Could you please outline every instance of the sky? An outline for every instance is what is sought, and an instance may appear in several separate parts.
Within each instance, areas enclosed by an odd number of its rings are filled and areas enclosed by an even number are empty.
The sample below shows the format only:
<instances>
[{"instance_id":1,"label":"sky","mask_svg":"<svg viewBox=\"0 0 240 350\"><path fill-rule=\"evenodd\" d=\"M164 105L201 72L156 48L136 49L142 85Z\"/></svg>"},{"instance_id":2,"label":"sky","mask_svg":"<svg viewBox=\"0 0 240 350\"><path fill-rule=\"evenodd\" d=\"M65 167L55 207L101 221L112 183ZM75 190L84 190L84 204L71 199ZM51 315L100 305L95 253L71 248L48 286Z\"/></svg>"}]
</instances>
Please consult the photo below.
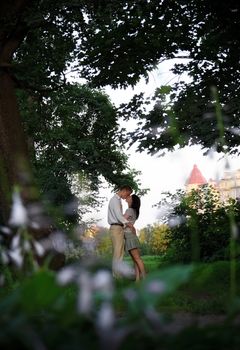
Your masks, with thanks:
<instances>
[{"instance_id":1,"label":"sky","mask_svg":"<svg viewBox=\"0 0 240 350\"><path fill-rule=\"evenodd\" d=\"M163 156L149 156L146 152L142 153L136 152L134 145L133 147L125 152L129 155L129 166L142 172L139 178L143 188L149 188L148 193L141 198L141 206L139 219L135 223L135 228L140 229L148 225L161 221L161 209L153 206L160 201L163 196L162 192L174 192L178 189L183 189L195 163L206 179L219 179L223 177L225 171L235 170L240 168L239 157L225 157L212 151L209 156L204 156L200 146L186 147L182 149L177 149L173 152L168 152ZM112 90L109 86L104 91L110 96L111 100L116 106L131 99L135 93L144 92L146 97L153 95L155 89L162 85L167 85L173 83L176 77L169 71L174 61L161 63L161 65L156 70L149 74L149 81L147 85L143 78L133 90L132 88ZM105 197L102 207L99 212L92 212L89 217L93 217L98 225L108 227L107 218L107 211L108 201L114 194L111 188L107 187L100 190L100 195ZM134 129L134 121L123 126ZM123 211L128 207L123 200ZM189 79L185 75L184 80Z\"/></svg>"},{"instance_id":2,"label":"sky","mask_svg":"<svg viewBox=\"0 0 240 350\"><path fill-rule=\"evenodd\" d=\"M161 157L147 155L146 153L138 153L131 150L129 161L130 166L142 172L140 178L143 188L149 188L148 193L141 198L141 206L140 215L135 225L138 230L150 224L156 223L161 221L161 210L153 206L163 198L163 192L169 191L173 193L178 189L183 189L195 163L203 175L207 180L211 179L218 179L222 178L225 171L240 169L239 158L226 158L215 153L204 157L199 146L193 146L167 153L165 156ZM114 193L111 188L106 188L101 190L100 194L106 198L101 209L98 213L92 213L92 217L99 220L97 224L107 227L107 210L108 202ZM128 207L123 200L123 211Z\"/></svg>"}]
</instances>

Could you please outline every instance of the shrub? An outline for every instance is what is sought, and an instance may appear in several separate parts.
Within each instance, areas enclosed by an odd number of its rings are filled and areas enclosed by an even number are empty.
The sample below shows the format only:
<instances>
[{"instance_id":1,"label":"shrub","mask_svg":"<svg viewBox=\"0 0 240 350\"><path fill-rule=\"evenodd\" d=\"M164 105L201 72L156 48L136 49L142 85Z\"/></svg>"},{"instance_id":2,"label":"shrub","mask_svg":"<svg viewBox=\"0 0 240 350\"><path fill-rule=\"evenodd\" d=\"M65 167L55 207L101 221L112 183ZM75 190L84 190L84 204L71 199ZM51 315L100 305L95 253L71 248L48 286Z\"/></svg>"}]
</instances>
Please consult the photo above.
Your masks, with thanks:
<instances>
[{"instance_id":1,"label":"shrub","mask_svg":"<svg viewBox=\"0 0 240 350\"><path fill-rule=\"evenodd\" d=\"M211 192L211 189L203 187L196 191L194 191L182 198L181 202L175 206L170 218L169 223L176 223L171 225L168 235L169 247L164 255L165 259L174 262L207 261L230 259L230 241L233 240L236 244L236 254L240 249L238 234L238 224L240 220L240 205L238 201L232 200L226 203L222 203L217 200L216 194Z\"/></svg>"}]
</instances>

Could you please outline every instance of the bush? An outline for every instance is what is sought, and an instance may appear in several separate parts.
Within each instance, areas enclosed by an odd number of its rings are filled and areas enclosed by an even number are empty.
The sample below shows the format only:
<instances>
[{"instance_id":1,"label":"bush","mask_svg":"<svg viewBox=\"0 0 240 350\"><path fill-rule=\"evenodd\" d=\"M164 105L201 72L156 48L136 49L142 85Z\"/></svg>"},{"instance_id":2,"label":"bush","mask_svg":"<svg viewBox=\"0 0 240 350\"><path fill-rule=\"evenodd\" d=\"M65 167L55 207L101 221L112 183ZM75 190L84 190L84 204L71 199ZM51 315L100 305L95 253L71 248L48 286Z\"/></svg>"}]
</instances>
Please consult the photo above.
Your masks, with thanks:
<instances>
[{"instance_id":1,"label":"bush","mask_svg":"<svg viewBox=\"0 0 240 350\"><path fill-rule=\"evenodd\" d=\"M212 261L230 259L230 242L232 238L236 244L236 253L240 250L240 246L237 238L238 234L238 224L240 220L240 206L239 202L232 200L227 203L221 203L216 196L215 192L211 192L211 188L204 187L196 191L193 191L182 199L180 203L174 209L172 215L172 223L175 219L176 224L172 225L168 234L169 246L164 256L165 260L172 262L182 262L186 263L192 261Z\"/></svg>"},{"instance_id":2,"label":"bush","mask_svg":"<svg viewBox=\"0 0 240 350\"><path fill-rule=\"evenodd\" d=\"M130 349L134 338L137 348L145 348L149 346L149 341L157 346L157 341L161 338L162 334L152 330L153 326L160 327L162 323L161 316L155 309L156 304L165 295L171 292L188 279L192 269L191 266L176 266L158 271L146 278L141 284L119 290L115 290L111 276L111 272L105 268L93 264L87 268L82 265L68 266L56 274L45 269L41 269L23 281L12 291L0 299L0 348L5 349L31 349L42 348L46 349L71 350L83 348L97 349L101 348L116 349ZM127 312L122 319L115 314L115 296L123 300Z\"/></svg>"},{"instance_id":3,"label":"bush","mask_svg":"<svg viewBox=\"0 0 240 350\"><path fill-rule=\"evenodd\" d=\"M133 348L144 349L182 350L191 349L201 350L212 349L217 345L219 350L234 350L240 347L239 326L230 320L222 325L213 324L203 327L192 324L175 334L174 329L167 328L167 320L163 313L158 311L158 305L181 286L194 281L195 288L205 287L213 278L221 287L222 273L228 279L229 266L220 262L214 265L186 266L179 265L161 269L150 274L138 285L129 283L121 288L116 288L111 278L111 272L107 267L92 264L87 266L81 265L67 266L57 274L46 269L41 269L22 281L6 294L0 297L0 348L5 349L17 349L26 350L43 349L60 350L95 349L124 350ZM124 314L117 314L117 306L120 299L124 308ZM240 310L238 305L234 311Z\"/></svg>"}]
</instances>

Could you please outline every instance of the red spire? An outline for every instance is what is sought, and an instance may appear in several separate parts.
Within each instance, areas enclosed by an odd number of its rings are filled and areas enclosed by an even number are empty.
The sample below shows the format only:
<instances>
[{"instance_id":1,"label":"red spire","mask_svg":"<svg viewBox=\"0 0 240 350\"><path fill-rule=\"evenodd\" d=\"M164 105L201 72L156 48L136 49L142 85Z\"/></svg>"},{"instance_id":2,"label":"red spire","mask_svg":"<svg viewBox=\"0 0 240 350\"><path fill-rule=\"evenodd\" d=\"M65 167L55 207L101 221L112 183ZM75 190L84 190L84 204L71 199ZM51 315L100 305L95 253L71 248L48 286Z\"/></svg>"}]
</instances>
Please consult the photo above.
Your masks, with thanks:
<instances>
[{"instance_id":1,"label":"red spire","mask_svg":"<svg viewBox=\"0 0 240 350\"><path fill-rule=\"evenodd\" d=\"M191 172L189 179L187 181L188 186L190 184L199 184L197 185L205 184L207 183L206 179L204 177L201 172L198 168L196 164L195 164Z\"/></svg>"}]
</instances>

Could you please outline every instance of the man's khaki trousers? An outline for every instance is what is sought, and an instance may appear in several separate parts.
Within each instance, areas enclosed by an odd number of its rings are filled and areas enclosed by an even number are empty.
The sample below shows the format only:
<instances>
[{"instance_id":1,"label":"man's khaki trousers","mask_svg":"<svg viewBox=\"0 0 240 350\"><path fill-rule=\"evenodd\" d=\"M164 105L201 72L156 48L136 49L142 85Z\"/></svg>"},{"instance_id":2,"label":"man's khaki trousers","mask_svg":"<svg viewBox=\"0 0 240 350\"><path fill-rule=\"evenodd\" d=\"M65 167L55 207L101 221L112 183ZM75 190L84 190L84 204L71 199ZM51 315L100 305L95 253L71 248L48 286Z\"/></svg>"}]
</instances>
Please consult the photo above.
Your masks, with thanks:
<instances>
[{"instance_id":1,"label":"man's khaki trousers","mask_svg":"<svg viewBox=\"0 0 240 350\"><path fill-rule=\"evenodd\" d=\"M124 253L124 235L123 226L114 225L110 227L110 233L112 242L113 252L112 266L113 274L114 277L119 277L119 268L118 268L123 259Z\"/></svg>"}]
</instances>

